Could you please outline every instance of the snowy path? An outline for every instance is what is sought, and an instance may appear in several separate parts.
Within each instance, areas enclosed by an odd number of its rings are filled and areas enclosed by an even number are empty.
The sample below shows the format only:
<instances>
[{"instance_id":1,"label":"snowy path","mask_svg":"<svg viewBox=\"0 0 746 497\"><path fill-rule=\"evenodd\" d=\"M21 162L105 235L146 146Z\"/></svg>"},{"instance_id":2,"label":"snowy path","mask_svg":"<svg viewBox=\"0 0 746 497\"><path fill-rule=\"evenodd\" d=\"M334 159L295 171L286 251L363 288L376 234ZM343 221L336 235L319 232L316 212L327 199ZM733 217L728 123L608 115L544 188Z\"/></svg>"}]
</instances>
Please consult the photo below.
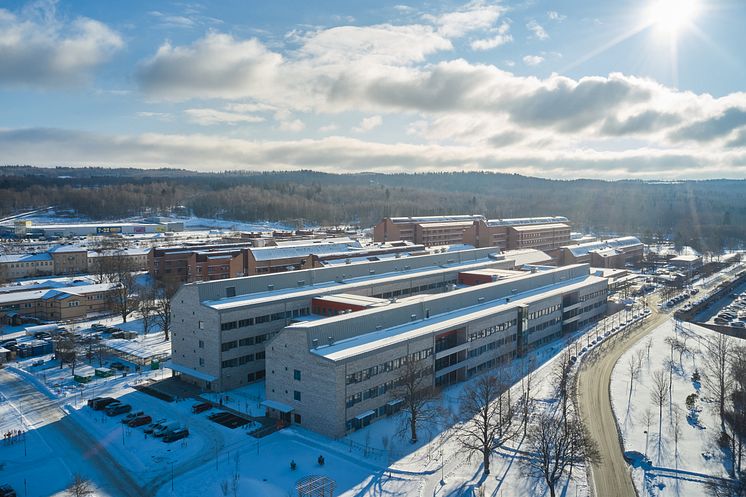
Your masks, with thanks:
<instances>
[{"instance_id":1,"label":"snowy path","mask_svg":"<svg viewBox=\"0 0 746 497\"><path fill-rule=\"evenodd\" d=\"M36 388L14 374L6 371L0 371L0 391L22 416L26 426L30 428L28 436L40 438L28 443L33 447L42 444L55 456L55 461L46 461L45 465L51 463L58 469L51 474L47 474L46 478L60 480L53 482L59 492L69 483L69 474L78 473L92 480L103 494L108 496L139 497L146 495L139 486L99 442L93 438L70 416L53 401L42 394Z\"/></svg>"}]
</instances>

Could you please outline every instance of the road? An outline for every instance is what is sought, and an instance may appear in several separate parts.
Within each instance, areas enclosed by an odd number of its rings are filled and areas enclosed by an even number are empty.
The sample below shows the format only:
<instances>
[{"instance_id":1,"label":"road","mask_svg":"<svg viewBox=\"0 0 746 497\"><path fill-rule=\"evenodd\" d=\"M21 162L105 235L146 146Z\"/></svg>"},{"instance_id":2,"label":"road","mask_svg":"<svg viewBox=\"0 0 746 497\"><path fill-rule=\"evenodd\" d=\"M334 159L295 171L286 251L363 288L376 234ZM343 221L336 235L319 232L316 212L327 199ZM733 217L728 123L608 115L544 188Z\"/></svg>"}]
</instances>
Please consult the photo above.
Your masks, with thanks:
<instances>
[{"instance_id":1,"label":"road","mask_svg":"<svg viewBox=\"0 0 746 497\"><path fill-rule=\"evenodd\" d=\"M91 437L78 423L74 417L69 415L52 400L43 395L32 385L12 372L0 369L0 390L8 401L22 413L27 425L33 428L54 453L60 456L70 473L79 473L94 482L102 494L107 496L140 497L147 495L141 488L98 441ZM60 475L47 475L52 478ZM67 482L60 482L64 487Z\"/></svg>"},{"instance_id":2,"label":"road","mask_svg":"<svg viewBox=\"0 0 746 497\"><path fill-rule=\"evenodd\" d=\"M586 359L578 375L577 394L580 413L588 428L593 439L597 442L601 457L600 463L592 465L592 473L597 497L636 497L636 492L630 476L628 466L624 460L616 423L611 405L610 392L611 375L614 367L624 352L666 320L670 318L669 314L658 312L655 300L650 308L654 311L644 322L642 326L624 335L618 334L611 340L607 340Z\"/></svg>"}]
</instances>

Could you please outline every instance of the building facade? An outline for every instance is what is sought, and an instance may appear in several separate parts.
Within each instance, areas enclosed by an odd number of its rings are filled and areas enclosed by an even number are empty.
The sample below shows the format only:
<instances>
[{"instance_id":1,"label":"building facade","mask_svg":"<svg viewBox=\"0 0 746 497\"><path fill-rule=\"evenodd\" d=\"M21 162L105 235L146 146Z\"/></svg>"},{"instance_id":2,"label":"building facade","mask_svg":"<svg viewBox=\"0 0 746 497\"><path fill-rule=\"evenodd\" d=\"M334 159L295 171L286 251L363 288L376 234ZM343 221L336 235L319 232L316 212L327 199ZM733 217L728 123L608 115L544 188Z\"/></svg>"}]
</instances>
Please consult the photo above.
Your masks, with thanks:
<instances>
[{"instance_id":1,"label":"building facade","mask_svg":"<svg viewBox=\"0 0 746 497\"><path fill-rule=\"evenodd\" d=\"M557 256L561 265L566 265L582 263L586 263L599 268L624 268L630 266L637 266L642 261L644 254L644 245L635 237L629 236L561 247Z\"/></svg>"},{"instance_id":2,"label":"building facade","mask_svg":"<svg viewBox=\"0 0 746 497\"><path fill-rule=\"evenodd\" d=\"M401 401L397 391L406 361L416 361L432 386L439 387L462 381L482 372L494 368L596 320L606 312L607 280L590 274L589 265L577 265L534 272L524 272L499 280L440 294L417 296L386 306L291 324L269 341L266 348L266 406L269 414L289 423L295 423L331 437L338 437L394 412Z\"/></svg>"},{"instance_id":3,"label":"building facade","mask_svg":"<svg viewBox=\"0 0 746 497\"><path fill-rule=\"evenodd\" d=\"M321 268L189 284L183 286L173 299L172 368L185 380L207 390L227 390L263 378L265 374L265 345L276 333L293 322L321 317L312 315L314 299L343 294L379 299L386 304L415 295L447 292L459 285L458 276L461 271L491 268L514 269L516 261L494 254L494 249L472 249L462 251L415 256L399 259L360 262ZM353 312L359 307L348 300L348 305L326 302L327 309L339 304L338 311Z\"/></svg>"},{"instance_id":4,"label":"building facade","mask_svg":"<svg viewBox=\"0 0 746 497\"><path fill-rule=\"evenodd\" d=\"M0 316L11 314L23 315L51 321L60 321L80 318L94 312L104 312L110 310L111 304L110 298L114 285L110 284L97 284L68 287L26 291L12 292L0 294Z\"/></svg>"}]
</instances>

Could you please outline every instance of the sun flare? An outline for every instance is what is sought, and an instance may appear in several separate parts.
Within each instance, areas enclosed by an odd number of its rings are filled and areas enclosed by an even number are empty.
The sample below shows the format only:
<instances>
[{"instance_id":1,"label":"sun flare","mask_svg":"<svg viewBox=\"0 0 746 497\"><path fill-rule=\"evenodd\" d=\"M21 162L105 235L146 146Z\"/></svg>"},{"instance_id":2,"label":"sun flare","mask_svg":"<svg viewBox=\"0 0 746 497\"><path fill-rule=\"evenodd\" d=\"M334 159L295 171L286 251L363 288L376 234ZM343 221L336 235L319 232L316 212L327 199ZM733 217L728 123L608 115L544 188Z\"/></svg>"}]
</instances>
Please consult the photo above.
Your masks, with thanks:
<instances>
[{"instance_id":1,"label":"sun flare","mask_svg":"<svg viewBox=\"0 0 746 497\"><path fill-rule=\"evenodd\" d=\"M653 26L669 34L675 34L690 24L694 19L698 11L699 4L697 0L653 0L648 11L648 22Z\"/></svg>"}]
</instances>

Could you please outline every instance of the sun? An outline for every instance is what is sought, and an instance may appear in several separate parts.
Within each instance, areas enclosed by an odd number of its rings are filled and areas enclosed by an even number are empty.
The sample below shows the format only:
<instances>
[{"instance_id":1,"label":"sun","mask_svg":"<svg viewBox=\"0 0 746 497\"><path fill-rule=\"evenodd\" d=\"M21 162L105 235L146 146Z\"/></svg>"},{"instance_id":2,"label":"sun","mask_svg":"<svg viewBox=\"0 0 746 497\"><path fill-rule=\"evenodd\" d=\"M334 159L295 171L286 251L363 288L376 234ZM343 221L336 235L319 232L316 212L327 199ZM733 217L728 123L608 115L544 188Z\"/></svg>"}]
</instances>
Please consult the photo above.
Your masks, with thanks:
<instances>
[{"instance_id":1,"label":"sun","mask_svg":"<svg viewBox=\"0 0 746 497\"><path fill-rule=\"evenodd\" d=\"M651 26L671 35L674 35L692 23L698 11L699 5L698 0L653 0L647 12L647 20Z\"/></svg>"}]
</instances>

